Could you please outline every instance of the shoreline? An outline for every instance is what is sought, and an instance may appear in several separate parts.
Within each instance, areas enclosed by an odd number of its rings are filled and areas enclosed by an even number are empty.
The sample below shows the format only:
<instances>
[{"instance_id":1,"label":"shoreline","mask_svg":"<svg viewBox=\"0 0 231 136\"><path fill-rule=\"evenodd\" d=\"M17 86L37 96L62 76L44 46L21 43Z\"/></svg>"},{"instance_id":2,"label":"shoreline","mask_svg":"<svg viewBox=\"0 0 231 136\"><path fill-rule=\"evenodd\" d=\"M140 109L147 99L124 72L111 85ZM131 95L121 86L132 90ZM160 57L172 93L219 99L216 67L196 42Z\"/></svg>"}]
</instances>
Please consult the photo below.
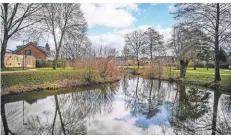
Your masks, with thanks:
<instances>
[{"instance_id":1,"label":"shoreline","mask_svg":"<svg viewBox=\"0 0 231 136\"><path fill-rule=\"evenodd\" d=\"M192 81L180 79L172 78L165 78L161 77L163 78L151 77L153 78L147 78L149 79L153 79L167 81L171 83L172 81L172 83L183 84L192 85L204 87L209 89L218 90L224 92L231 93L231 88L227 88L223 87L218 84L204 83L197 81ZM146 78L148 77L142 76Z\"/></svg>"},{"instance_id":2,"label":"shoreline","mask_svg":"<svg viewBox=\"0 0 231 136\"><path fill-rule=\"evenodd\" d=\"M67 88L82 87L88 87L96 85L106 84L110 83L114 83L118 82L121 78L115 78L113 79L108 79L100 81L86 82L85 83L78 80L67 80L69 79L60 80L50 84L51 83L45 84L36 85L22 86L24 87L20 86L13 87L15 86L11 87L16 89L11 89L6 91L2 90L1 92L1 96L13 95L17 95L26 92L37 92L45 90L55 90L63 88Z\"/></svg>"}]
</instances>

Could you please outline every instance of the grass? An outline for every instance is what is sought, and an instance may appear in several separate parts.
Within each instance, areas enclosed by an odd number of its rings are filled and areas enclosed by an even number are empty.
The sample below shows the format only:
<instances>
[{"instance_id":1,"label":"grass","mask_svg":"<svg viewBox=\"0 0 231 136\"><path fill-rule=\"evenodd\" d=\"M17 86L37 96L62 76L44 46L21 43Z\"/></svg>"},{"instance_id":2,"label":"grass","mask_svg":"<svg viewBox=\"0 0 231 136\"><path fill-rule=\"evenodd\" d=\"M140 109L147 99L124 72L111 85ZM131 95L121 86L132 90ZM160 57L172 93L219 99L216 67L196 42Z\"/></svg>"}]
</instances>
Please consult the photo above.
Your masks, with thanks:
<instances>
[{"instance_id":1,"label":"grass","mask_svg":"<svg viewBox=\"0 0 231 136\"><path fill-rule=\"evenodd\" d=\"M66 68L67 69L60 68L56 68L58 69L54 70L51 68L37 68L37 70L35 71L21 72L15 72L1 73L1 82L2 94L11 94L25 92L33 90L43 90L45 89L52 90L64 87L83 86L90 85L94 84L107 83L113 82L118 80L118 77L116 76L104 78L101 77L99 72L97 70L87 71L84 69L80 69Z\"/></svg>"},{"instance_id":2,"label":"grass","mask_svg":"<svg viewBox=\"0 0 231 136\"><path fill-rule=\"evenodd\" d=\"M213 82L215 74L214 73L214 69L210 69L208 70L205 68L197 68L197 70L193 70L193 68L189 67L187 70L185 80L187 81L191 81L196 82L205 83L205 84ZM226 69L220 69L221 79L222 80L218 83L222 86L221 87L226 89L229 88L230 90L231 86L231 71L227 71ZM180 73L180 71L178 70L173 70L173 76L174 78L179 77ZM168 75L170 73L166 71L166 68L163 73L164 75Z\"/></svg>"},{"instance_id":3,"label":"grass","mask_svg":"<svg viewBox=\"0 0 231 136\"><path fill-rule=\"evenodd\" d=\"M51 82L63 79L76 79L80 78L81 73L83 73L83 70L61 70L61 69L56 71L54 70L42 70L30 72L26 72L8 73L2 73L1 76L2 76L1 81L1 86L3 90L4 90L13 86L17 85L21 86L34 85L42 84L44 83Z\"/></svg>"},{"instance_id":4,"label":"grass","mask_svg":"<svg viewBox=\"0 0 231 136\"><path fill-rule=\"evenodd\" d=\"M195 71L192 67L188 67L187 69L186 76L183 80L182 82L195 84L200 85L210 84L213 82L214 78L214 70L215 69L211 68L208 70L205 68L197 68ZM224 69L220 69L220 71L221 81L219 82L220 86L223 90L230 90L231 88L231 70ZM168 79L170 76L170 69L167 67L163 67L162 75L160 75L164 78ZM180 71L178 70L174 70L174 67L172 67L172 72L171 77L175 79L180 76ZM150 74L149 75L145 75L149 78L157 78L159 77L157 73L153 73L154 77L150 77L150 75L152 75L149 71ZM141 75L144 75L145 71L149 70L147 69L140 69L141 73L144 73ZM155 70L156 69L151 70L154 72ZM134 66L133 69L135 69Z\"/></svg>"}]
</instances>

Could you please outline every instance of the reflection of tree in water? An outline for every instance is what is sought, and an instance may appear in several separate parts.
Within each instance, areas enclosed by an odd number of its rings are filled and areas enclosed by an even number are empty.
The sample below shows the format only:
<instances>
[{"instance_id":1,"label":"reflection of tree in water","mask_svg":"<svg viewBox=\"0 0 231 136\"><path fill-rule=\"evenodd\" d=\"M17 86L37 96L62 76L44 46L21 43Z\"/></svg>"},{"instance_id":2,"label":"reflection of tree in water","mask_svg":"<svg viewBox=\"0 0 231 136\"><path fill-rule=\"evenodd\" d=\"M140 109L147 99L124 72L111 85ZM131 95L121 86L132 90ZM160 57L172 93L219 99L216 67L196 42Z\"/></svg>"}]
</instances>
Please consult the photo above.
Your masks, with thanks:
<instances>
[{"instance_id":1,"label":"reflection of tree in water","mask_svg":"<svg viewBox=\"0 0 231 136\"><path fill-rule=\"evenodd\" d=\"M13 132L9 127L9 125L13 124L17 121L22 118L24 119L24 115L26 114L24 111L25 107L24 106L24 100L23 103L23 107L19 107L14 109L9 110L11 111L6 112L5 108L6 102L6 98L2 96L1 97L1 113L2 125L4 130L4 134L6 135L11 134L15 134L18 132ZM24 122L21 124L24 125Z\"/></svg>"},{"instance_id":2,"label":"reflection of tree in water","mask_svg":"<svg viewBox=\"0 0 231 136\"><path fill-rule=\"evenodd\" d=\"M39 116L34 116L29 119L28 124L28 129L32 130L34 134L86 134L87 132L86 122L87 118L95 117L93 116L96 114L109 113L112 109L112 104L115 92L114 90L115 86L109 86L111 87L106 87L99 90L87 91L69 94L54 96L55 110L52 121L49 122L48 117L50 113L44 113L46 119L43 118L45 117Z\"/></svg>"},{"instance_id":3,"label":"reflection of tree in water","mask_svg":"<svg viewBox=\"0 0 231 136\"><path fill-rule=\"evenodd\" d=\"M183 85L179 85L178 90L179 94L179 98L178 102L173 108L172 115L169 121L171 125L174 129L174 132L177 134L185 133L186 134L194 134L202 129L206 129L204 125L203 128L200 123L203 123L198 119L203 116L210 110L208 106L209 99L210 93L206 91L193 88L189 88L186 92L185 86Z\"/></svg>"},{"instance_id":4,"label":"reflection of tree in water","mask_svg":"<svg viewBox=\"0 0 231 136\"><path fill-rule=\"evenodd\" d=\"M231 96L225 95L224 94L221 98L220 96L222 95L218 92L215 92L214 96L213 115L212 130L212 134L231 134L231 106L230 108L231 102ZM218 110L218 103L220 97L220 103L219 105L221 110Z\"/></svg>"},{"instance_id":5,"label":"reflection of tree in water","mask_svg":"<svg viewBox=\"0 0 231 136\"><path fill-rule=\"evenodd\" d=\"M139 77L132 81L135 83L134 87L136 88L127 90L128 92L125 94L127 98L126 100L126 104L131 110L131 114L135 116L144 115L147 119L151 118L157 114L159 111L160 113L160 106L163 105L164 97L164 90L160 90L161 88L161 82L158 80L145 80L139 78Z\"/></svg>"}]
</instances>

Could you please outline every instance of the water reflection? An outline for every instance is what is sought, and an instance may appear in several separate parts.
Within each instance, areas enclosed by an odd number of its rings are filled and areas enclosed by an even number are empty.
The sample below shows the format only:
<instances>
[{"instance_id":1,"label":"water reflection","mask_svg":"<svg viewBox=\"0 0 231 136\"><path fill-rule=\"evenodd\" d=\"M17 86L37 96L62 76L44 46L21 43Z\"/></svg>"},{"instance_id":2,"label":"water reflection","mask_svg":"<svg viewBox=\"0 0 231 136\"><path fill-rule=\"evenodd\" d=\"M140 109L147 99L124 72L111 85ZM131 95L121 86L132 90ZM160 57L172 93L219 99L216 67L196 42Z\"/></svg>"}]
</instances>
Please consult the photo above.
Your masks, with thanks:
<instances>
[{"instance_id":1,"label":"water reflection","mask_svg":"<svg viewBox=\"0 0 231 136\"><path fill-rule=\"evenodd\" d=\"M68 134L72 135L79 134L231 134L231 96L214 91L181 85L171 84L157 80L146 80L140 77L134 78L129 78L124 76L119 84L108 85L98 88L89 89L85 91L71 92L64 94L58 94L50 95L41 99L35 99L31 100L23 99L19 100L18 96L16 101L9 97L2 97L1 109L2 121L3 126L1 128L2 133L9 134Z\"/></svg>"}]
</instances>

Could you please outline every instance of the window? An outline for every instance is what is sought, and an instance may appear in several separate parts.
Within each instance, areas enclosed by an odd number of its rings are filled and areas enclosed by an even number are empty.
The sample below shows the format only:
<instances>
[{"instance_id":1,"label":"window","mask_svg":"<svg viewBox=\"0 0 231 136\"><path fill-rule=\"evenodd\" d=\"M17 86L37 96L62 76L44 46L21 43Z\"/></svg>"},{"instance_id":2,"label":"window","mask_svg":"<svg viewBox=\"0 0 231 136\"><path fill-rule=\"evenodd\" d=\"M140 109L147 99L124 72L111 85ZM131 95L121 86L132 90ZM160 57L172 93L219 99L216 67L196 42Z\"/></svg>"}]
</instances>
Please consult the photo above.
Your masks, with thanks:
<instances>
[{"instance_id":1,"label":"window","mask_svg":"<svg viewBox=\"0 0 231 136\"><path fill-rule=\"evenodd\" d=\"M25 50L25 55L31 55L31 50Z\"/></svg>"}]
</instances>

